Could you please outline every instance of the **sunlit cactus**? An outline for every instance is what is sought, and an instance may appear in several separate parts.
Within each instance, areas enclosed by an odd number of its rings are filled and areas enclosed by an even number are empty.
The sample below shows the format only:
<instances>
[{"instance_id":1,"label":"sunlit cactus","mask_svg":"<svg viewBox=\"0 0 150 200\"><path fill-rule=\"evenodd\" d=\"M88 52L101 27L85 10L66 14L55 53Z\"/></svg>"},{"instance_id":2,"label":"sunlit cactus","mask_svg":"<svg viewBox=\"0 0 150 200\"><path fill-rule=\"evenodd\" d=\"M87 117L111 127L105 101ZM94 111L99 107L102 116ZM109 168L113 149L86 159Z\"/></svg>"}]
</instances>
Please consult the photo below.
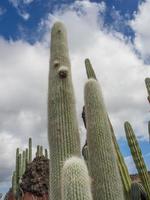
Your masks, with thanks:
<instances>
[{"instance_id":1,"label":"sunlit cactus","mask_svg":"<svg viewBox=\"0 0 150 200\"><path fill-rule=\"evenodd\" d=\"M92 180L92 189L93 199L96 200L123 200L123 190L116 159L115 156L112 143L112 138L106 110L103 99L101 90L99 85L97 81L93 79L89 79L85 86L85 109L86 113L87 131L87 141L89 153L89 169Z\"/></svg>"},{"instance_id":2,"label":"sunlit cactus","mask_svg":"<svg viewBox=\"0 0 150 200\"><path fill-rule=\"evenodd\" d=\"M90 183L90 179L86 165L82 159L80 158L74 157L70 157L65 163L63 167L62 174L62 183L61 181L62 189L62 200L92 200L92 197Z\"/></svg>"},{"instance_id":3,"label":"sunlit cactus","mask_svg":"<svg viewBox=\"0 0 150 200\"><path fill-rule=\"evenodd\" d=\"M64 26L61 22L56 22L52 28L51 37L51 47L50 70L49 76L48 101L48 132L50 152L50 200L61 200L61 187L60 180L62 167L62 163L69 157L73 155L77 155L80 156L80 149L79 134L75 106L75 101L71 75L71 67L69 57L67 41L67 37L66 30Z\"/></svg>"},{"instance_id":4,"label":"sunlit cactus","mask_svg":"<svg viewBox=\"0 0 150 200\"><path fill-rule=\"evenodd\" d=\"M147 169L143 158L142 153L137 140L133 130L132 127L129 122L125 122L124 126L125 128L126 135L129 147L130 147L130 150L135 164L140 178L147 194L148 200L150 200L150 177L149 177Z\"/></svg>"}]
</instances>

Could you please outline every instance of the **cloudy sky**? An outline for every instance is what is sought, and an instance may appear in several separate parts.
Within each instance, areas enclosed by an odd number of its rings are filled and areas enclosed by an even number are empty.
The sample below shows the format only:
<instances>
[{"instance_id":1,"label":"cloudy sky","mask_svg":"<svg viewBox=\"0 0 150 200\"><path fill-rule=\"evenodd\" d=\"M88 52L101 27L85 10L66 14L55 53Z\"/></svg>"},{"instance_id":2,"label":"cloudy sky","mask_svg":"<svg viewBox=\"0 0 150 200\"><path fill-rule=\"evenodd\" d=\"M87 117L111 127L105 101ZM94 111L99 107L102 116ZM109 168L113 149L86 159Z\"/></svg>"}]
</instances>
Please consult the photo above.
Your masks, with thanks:
<instances>
[{"instance_id":1,"label":"cloudy sky","mask_svg":"<svg viewBox=\"0 0 150 200\"><path fill-rule=\"evenodd\" d=\"M150 118L150 108L147 99L147 93L144 81L145 77L150 76L150 5L150 1L130 0L90 0L77 1L67 0L0 0L0 91L1 91L0 104L0 192L5 193L10 185L11 175L14 168L16 147L25 148L29 137L33 138L34 148L38 143L48 147L47 136L47 87L48 83L50 32L52 26L55 21L60 20L64 22L67 28L74 87L76 98L76 107L77 111L82 144L84 143L85 135L85 130L81 118L84 85L87 79L84 64L84 59L88 57L92 63L102 88L105 101L110 118L114 127L117 138L131 174L136 172L126 140L123 126L124 122L128 120L132 124L142 149L146 164L150 170L150 147L148 139L147 123Z\"/></svg>"}]
</instances>

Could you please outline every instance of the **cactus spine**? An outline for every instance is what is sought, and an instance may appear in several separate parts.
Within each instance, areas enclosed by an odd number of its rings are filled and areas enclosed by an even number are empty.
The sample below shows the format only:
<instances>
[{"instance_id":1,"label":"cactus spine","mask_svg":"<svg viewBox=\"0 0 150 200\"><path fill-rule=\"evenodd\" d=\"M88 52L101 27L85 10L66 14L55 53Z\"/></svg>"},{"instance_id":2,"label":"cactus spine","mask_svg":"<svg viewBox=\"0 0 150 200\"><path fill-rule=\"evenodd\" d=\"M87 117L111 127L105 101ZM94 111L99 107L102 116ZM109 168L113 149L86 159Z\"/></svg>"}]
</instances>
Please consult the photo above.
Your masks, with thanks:
<instances>
[{"instance_id":1,"label":"cactus spine","mask_svg":"<svg viewBox=\"0 0 150 200\"><path fill-rule=\"evenodd\" d=\"M142 153L135 135L133 130L132 127L129 122L125 122L124 126L125 128L126 135L129 147L130 147L130 150L135 164L141 180L147 194L148 200L150 200L150 178L148 174L148 173L144 160L142 156Z\"/></svg>"},{"instance_id":2,"label":"cactus spine","mask_svg":"<svg viewBox=\"0 0 150 200\"><path fill-rule=\"evenodd\" d=\"M29 138L29 163L32 162L32 138Z\"/></svg>"},{"instance_id":3,"label":"cactus spine","mask_svg":"<svg viewBox=\"0 0 150 200\"><path fill-rule=\"evenodd\" d=\"M71 67L69 58L67 40L67 36L65 28L63 24L57 21L52 28L51 37L51 54L50 65L48 97L48 130L50 153L50 185L51 195L50 200L60 200L61 198L60 180L62 167L62 162L72 155L76 155L80 156L80 148L79 135L75 107L74 91L73 90L71 74Z\"/></svg>"},{"instance_id":4,"label":"cactus spine","mask_svg":"<svg viewBox=\"0 0 150 200\"><path fill-rule=\"evenodd\" d=\"M63 167L62 174L62 200L92 200L92 198L90 186L90 179L89 177L87 168L83 160L79 158L75 157L70 157L65 163Z\"/></svg>"},{"instance_id":5,"label":"cactus spine","mask_svg":"<svg viewBox=\"0 0 150 200\"><path fill-rule=\"evenodd\" d=\"M93 199L96 200L123 200L123 193L121 181L117 165L116 159L114 153L112 142L112 138L109 124L107 114L103 100L102 94L99 85L97 81L91 78L85 85L85 105L87 125L87 140L89 152L89 166L90 174L93 180L92 185Z\"/></svg>"}]
</instances>

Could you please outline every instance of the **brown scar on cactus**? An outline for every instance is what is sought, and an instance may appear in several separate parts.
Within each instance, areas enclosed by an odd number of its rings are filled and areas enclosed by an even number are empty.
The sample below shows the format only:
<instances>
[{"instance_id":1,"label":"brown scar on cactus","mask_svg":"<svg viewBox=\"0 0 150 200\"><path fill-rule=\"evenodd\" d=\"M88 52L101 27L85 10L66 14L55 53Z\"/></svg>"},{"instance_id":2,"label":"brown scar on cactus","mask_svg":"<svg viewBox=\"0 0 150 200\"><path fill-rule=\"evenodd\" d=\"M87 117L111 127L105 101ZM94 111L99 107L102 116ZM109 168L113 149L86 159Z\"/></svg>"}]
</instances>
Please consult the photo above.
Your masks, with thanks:
<instances>
[{"instance_id":1,"label":"brown scar on cactus","mask_svg":"<svg viewBox=\"0 0 150 200\"><path fill-rule=\"evenodd\" d=\"M58 67L59 65L59 61L58 60L54 60L53 65L54 67Z\"/></svg>"},{"instance_id":2,"label":"brown scar on cactus","mask_svg":"<svg viewBox=\"0 0 150 200\"><path fill-rule=\"evenodd\" d=\"M67 77L68 73L68 68L65 66L61 66L58 70L59 77L63 79Z\"/></svg>"}]
</instances>

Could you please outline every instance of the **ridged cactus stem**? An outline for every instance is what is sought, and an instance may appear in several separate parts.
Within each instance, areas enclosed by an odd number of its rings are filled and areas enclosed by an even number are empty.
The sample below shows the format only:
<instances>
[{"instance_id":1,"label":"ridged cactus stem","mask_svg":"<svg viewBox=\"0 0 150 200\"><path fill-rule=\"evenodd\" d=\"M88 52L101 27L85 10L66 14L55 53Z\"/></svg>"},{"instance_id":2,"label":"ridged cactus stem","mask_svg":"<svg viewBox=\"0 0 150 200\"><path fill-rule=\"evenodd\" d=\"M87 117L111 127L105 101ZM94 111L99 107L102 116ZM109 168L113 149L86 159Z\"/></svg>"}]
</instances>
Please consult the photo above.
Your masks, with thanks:
<instances>
[{"instance_id":1,"label":"ridged cactus stem","mask_svg":"<svg viewBox=\"0 0 150 200\"><path fill-rule=\"evenodd\" d=\"M150 78L148 76L145 80L145 84L147 89L148 95L148 100L150 104Z\"/></svg>"},{"instance_id":2,"label":"ridged cactus stem","mask_svg":"<svg viewBox=\"0 0 150 200\"><path fill-rule=\"evenodd\" d=\"M16 171L15 169L16 173L16 184L18 188L19 182L19 148L17 148L16 151Z\"/></svg>"},{"instance_id":3,"label":"ridged cactus stem","mask_svg":"<svg viewBox=\"0 0 150 200\"><path fill-rule=\"evenodd\" d=\"M19 184L21 182L22 172L22 154L20 152L19 157Z\"/></svg>"},{"instance_id":4,"label":"ridged cactus stem","mask_svg":"<svg viewBox=\"0 0 150 200\"><path fill-rule=\"evenodd\" d=\"M50 200L61 200L61 186L60 181L62 166L63 162L69 157L73 155L80 156L80 148L79 133L78 129L76 112L75 107L75 101L71 75L71 67L69 57L67 41L67 37L66 30L63 24L57 21L52 28L51 37L51 47L50 70L49 76L48 103L48 130L50 153L50 183L51 195Z\"/></svg>"},{"instance_id":5,"label":"ridged cactus stem","mask_svg":"<svg viewBox=\"0 0 150 200\"><path fill-rule=\"evenodd\" d=\"M40 156L43 156L43 146L40 146Z\"/></svg>"},{"instance_id":6,"label":"ridged cactus stem","mask_svg":"<svg viewBox=\"0 0 150 200\"><path fill-rule=\"evenodd\" d=\"M94 71L89 59L88 58L86 59L85 60L86 72L88 79L92 78L96 80L97 79Z\"/></svg>"},{"instance_id":7,"label":"ridged cactus stem","mask_svg":"<svg viewBox=\"0 0 150 200\"><path fill-rule=\"evenodd\" d=\"M120 174L124 188L125 192L127 196L130 196L131 185L131 181L132 182L129 174L128 169L126 165L123 157L118 144L117 141L112 125L109 119L110 118L108 118L111 130L112 135L112 139L114 146L116 154L117 161Z\"/></svg>"},{"instance_id":8,"label":"ridged cactus stem","mask_svg":"<svg viewBox=\"0 0 150 200\"><path fill-rule=\"evenodd\" d=\"M16 182L16 172L14 170L12 177L12 190L15 197L16 194L17 187Z\"/></svg>"},{"instance_id":9,"label":"ridged cactus stem","mask_svg":"<svg viewBox=\"0 0 150 200\"><path fill-rule=\"evenodd\" d=\"M22 175L23 175L26 169L26 151L23 151L22 158Z\"/></svg>"},{"instance_id":10,"label":"ridged cactus stem","mask_svg":"<svg viewBox=\"0 0 150 200\"><path fill-rule=\"evenodd\" d=\"M149 177L147 169L143 158L142 153L137 140L133 130L132 127L129 122L125 122L124 126L125 128L126 135L129 147L130 147L130 150L135 164L140 178L147 194L148 200L150 200L150 177Z\"/></svg>"},{"instance_id":11,"label":"ridged cactus stem","mask_svg":"<svg viewBox=\"0 0 150 200\"><path fill-rule=\"evenodd\" d=\"M29 163L32 162L32 138L29 138Z\"/></svg>"},{"instance_id":12,"label":"ridged cactus stem","mask_svg":"<svg viewBox=\"0 0 150 200\"><path fill-rule=\"evenodd\" d=\"M39 157L40 155L40 145L37 145L37 148L36 157Z\"/></svg>"},{"instance_id":13,"label":"ridged cactus stem","mask_svg":"<svg viewBox=\"0 0 150 200\"><path fill-rule=\"evenodd\" d=\"M150 120L148 123L148 128L149 140L149 144L150 142Z\"/></svg>"},{"instance_id":14,"label":"ridged cactus stem","mask_svg":"<svg viewBox=\"0 0 150 200\"><path fill-rule=\"evenodd\" d=\"M112 137L106 110L103 99L101 90L98 82L93 79L89 79L85 86L85 109L86 113L87 131L87 141L89 153L89 169L92 180L92 191L94 200L124 200L123 194L123 190L119 172L116 159L114 152L112 141Z\"/></svg>"},{"instance_id":15,"label":"ridged cactus stem","mask_svg":"<svg viewBox=\"0 0 150 200\"><path fill-rule=\"evenodd\" d=\"M27 167L28 162L29 164L29 152L28 148L26 148L25 159L25 170Z\"/></svg>"},{"instance_id":16,"label":"ridged cactus stem","mask_svg":"<svg viewBox=\"0 0 150 200\"><path fill-rule=\"evenodd\" d=\"M45 157L48 158L48 152L46 148L45 151Z\"/></svg>"},{"instance_id":17,"label":"ridged cactus stem","mask_svg":"<svg viewBox=\"0 0 150 200\"><path fill-rule=\"evenodd\" d=\"M75 157L70 157L65 163L63 167L62 174L62 200L92 200L92 197L90 185L90 179L86 165L82 159Z\"/></svg>"}]
</instances>

